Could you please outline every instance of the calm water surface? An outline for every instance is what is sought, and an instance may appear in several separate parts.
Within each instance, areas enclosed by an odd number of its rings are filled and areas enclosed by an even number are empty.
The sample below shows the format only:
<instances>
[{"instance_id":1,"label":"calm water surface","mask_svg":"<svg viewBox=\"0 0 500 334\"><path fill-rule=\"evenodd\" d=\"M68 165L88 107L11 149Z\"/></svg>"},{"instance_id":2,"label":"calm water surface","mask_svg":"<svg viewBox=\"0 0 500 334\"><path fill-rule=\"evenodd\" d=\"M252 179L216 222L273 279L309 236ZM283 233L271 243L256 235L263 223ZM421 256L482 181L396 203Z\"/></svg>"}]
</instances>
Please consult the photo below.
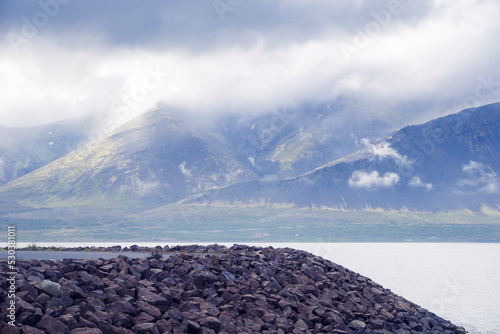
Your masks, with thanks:
<instances>
[{"instance_id":1,"label":"calm water surface","mask_svg":"<svg viewBox=\"0 0 500 334\"><path fill-rule=\"evenodd\" d=\"M72 251L17 251L15 257L19 260L61 260L65 258L82 259L94 259L101 258L106 259L115 258L121 254L133 258L143 258L149 256L149 253L133 252L94 252ZM0 259L7 259L8 255L6 251L0 251Z\"/></svg>"},{"instance_id":2,"label":"calm water surface","mask_svg":"<svg viewBox=\"0 0 500 334\"><path fill-rule=\"evenodd\" d=\"M259 246L288 247L305 250L328 259L370 278L396 293L456 324L464 327L471 333L500 334L500 244L444 243L279 243L252 243ZM78 243L39 243L40 246L112 246L118 244L125 246L136 244L143 246L163 245L166 243L135 242L137 243L96 243L92 244ZM19 247L29 245L19 243ZM232 244L222 243L228 247Z\"/></svg>"}]
</instances>

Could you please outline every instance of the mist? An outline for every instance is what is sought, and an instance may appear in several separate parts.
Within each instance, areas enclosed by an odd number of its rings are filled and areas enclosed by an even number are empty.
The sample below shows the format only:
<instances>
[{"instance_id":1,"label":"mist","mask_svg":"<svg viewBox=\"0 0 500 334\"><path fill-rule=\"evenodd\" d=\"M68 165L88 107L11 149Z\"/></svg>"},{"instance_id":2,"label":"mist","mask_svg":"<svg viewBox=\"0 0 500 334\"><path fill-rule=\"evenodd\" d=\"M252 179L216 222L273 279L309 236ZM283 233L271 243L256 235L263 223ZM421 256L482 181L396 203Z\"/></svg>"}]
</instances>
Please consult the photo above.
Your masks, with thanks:
<instances>
[{"instance_id":1,"label":"mist","mask_svg":"<svg viewBox=\"0 0 500 334\"><path fill-rule=\"evenodd\" d=\"M347 99L382 113L390 112L410 123L421 122L466 108L498 101L500 97L500 69L496 66L500 53L498 45L500 4L496 1L423 1L416 4L409 1L357 1L347 4L318 1L313 4L305 1L191 1L153 2L140 5L130 1L88 2L83 3L49 0L38 2L1 4L0 80L1 90L0 125L12 127L33 126L70 118L96 117L107 118L106 132L111 130L159 104L200 116L210 117L223 113L252 114L271 111L281 107Z\"/></svg>"}]
</instances>

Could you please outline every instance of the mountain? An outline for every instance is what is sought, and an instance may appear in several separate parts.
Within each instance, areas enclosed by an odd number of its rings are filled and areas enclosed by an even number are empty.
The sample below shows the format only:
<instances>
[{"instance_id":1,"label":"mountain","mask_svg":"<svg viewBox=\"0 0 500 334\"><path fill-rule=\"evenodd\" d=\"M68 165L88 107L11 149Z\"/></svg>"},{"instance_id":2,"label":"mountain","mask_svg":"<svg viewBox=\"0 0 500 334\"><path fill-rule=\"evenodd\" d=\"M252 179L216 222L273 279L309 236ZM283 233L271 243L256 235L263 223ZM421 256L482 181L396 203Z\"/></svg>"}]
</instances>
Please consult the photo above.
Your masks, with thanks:
<instances>
[{"instance_id":1,"label":"mountain","mask_svg":"<svg viewBox=\"0 0 500 334\"><path fill-rule=\"evenodd\" d=\"M138 212L159 208L172 203L216 205L282 205L298 207L323 207L360 210L414 210L435 211L465 209L478 210L484 205L498 208L500 184L497 175L500 164L500 103L469 109L419 125L407 126L385 137L395 125L370 113L350 112L345 106L325 103L250 116L234 116L220 115L210 120L194 118L190 115L170 108L157 108L142 115L98 140L71 152L39 168L0 187L0 213L21 211L25 208L84 208L122 212Z\"/></svg>"},{"instance_id":2,"label":"mountain","mask_svg":"<svg viewBox=\"0 0 500 334\"><path fill-rule=\"evenodd\" d=\"M250 162L252 170L262 179L279 179L296 176L318 167L330 161L338 159L358 150L362 138L377 139L386 135L400 127L403 123L393 115L384 117L380 112L369 111L349 101L331 101L318 104L306 104L293 108L284 108L271 112L255 116L237 116L221 117L217 119L217 131L223 135L241 160Z\"/></svg>"},{"instance_id":3,"label":"mountain","mask_svg":"<svg viewBox=\"0 0 500 334\"><path fill-rule=\"evenodd\" d=\"M29 174L15 180L0 188L0 193L32 207L90 206L96 208L109 208L131 210L140 210L179 200L208 188L256 178L252 171L240 163L218 138L198 129L195 134L193 129L181 121L173 119L168 112L153 109L102 138L79 149Z\"/></svg>"},{"instance_id":4,"label":"mountain","mask_svg":"<svg viewBox=\"0 0 500 334\"><path fill-rule=\"evenodd\" d=\"M154 208L239 182L273 179L299 175L324 163L355 151L362 137L376 138L391 131L394 127L384 120L365 113L355 116L354 111L349 118L346 108L338 106L334 108L327 103L313 106L290 109L286 113L272 112L251 116L234 116L220 115L212 119L198 119L189 114L167 107L159 107L142 115L102 138L68 154L28 174L0 187L0 202L13 201L26 207L43 208L89 207L93 210L114 209L134 212Z\"/></svg>"},{"instance_id":5,"label":"mountain","mask_svg":"<svg viewBox=\"0 0 500 334\"><path fill-rule=\"evenodd\" d=\"M59 158L84 144L87 140L86 135L93 125L90 119L76 121L62 121L36 127L20 128L14 128L0 127L0 185L4 184L33 171Z\"/></svg>"},{"instance_id":6,"label":"mountain","mask_svg":"<svg viewBox=\"0 0 500 334\"><path fill-rule=\"evenodd\" d=\"M374 142L363 140L363 149L296 177L273 181L254 181L242 182L213 190L202 195L186 199L184 203L258 205L291 204L297 207L331 207L339 209L402 209L432 211L463 209L479 210L483 205L499 208L500 202L500 182L498 176L500 164L500 103L467 109L459 113L436 119L421 125L407 126L385 138Z\"/></svg>"}]
</instances>

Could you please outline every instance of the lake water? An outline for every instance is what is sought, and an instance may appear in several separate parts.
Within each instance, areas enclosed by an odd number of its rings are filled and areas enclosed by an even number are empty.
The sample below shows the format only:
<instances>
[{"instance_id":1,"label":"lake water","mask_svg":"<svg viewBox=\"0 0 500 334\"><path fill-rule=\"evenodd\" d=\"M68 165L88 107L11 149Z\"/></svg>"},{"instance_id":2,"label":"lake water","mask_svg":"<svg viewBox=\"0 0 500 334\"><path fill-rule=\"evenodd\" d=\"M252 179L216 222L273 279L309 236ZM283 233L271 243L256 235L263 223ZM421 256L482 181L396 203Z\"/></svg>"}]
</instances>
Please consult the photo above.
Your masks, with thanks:
<instances>
[{"instance_id":1,"label":"lake water","mask_svg":"<svg viewBox=\"0 0 500 334\"><path fill-rule=\"evenodd\" d=\"M328 259L370 278L396 293L444 318L464 327L471 333L496 334L500 333L500 244L443 243L273 243L251 243L258 246L289 247L305 250ZM126 243L95 243L91 244L79 243L39 243L40 246L63 246L67 247L84 246L112 246L118 244L125 246L136 244L143 246L157 246L159 242L151 243L146 242ZM18 247L28 246L19 242ZM227 246L232 244L220 243Z\"/></svg>"},{"instance_id":2,"label":"lake water","mask_svg":"<svg viewBox=\"0 0 500 334\"><path fill-rule=\"evenodd\" d=\"M149 256L149 253L133 252L121 252L117 253L109 252L94 252L72 251L18 251L15 256L17 260L61 260L65 258L82 259L92 259L101 258L105 259L116 258L120 254L133 258L143 258ZM0 251L0 259L7 259L8 255L6 251Z\"/></svg>"}]
</instances>

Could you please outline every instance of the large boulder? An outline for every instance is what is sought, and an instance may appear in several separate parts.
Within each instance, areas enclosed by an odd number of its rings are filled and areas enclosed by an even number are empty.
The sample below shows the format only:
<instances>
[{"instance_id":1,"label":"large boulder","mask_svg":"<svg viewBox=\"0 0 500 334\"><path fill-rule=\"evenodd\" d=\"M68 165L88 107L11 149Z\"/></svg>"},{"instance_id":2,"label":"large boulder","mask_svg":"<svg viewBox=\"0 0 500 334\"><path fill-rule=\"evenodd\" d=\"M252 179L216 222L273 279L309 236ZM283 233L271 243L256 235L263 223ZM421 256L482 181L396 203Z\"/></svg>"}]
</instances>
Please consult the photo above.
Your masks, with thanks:
<instances>
[{"instance_id":1,"label":"large boulder","mask_svg":"<svg viewBox=\"0 0 500 334\"><path fill-rule=\"evenodd\" d=\"M55 297L59 297L61 292L61 285L57 283L53 282L49 280L43 280L41 283L41 287L42 291L46 293L51 296Z\"/></svg>"}]
</instances>

